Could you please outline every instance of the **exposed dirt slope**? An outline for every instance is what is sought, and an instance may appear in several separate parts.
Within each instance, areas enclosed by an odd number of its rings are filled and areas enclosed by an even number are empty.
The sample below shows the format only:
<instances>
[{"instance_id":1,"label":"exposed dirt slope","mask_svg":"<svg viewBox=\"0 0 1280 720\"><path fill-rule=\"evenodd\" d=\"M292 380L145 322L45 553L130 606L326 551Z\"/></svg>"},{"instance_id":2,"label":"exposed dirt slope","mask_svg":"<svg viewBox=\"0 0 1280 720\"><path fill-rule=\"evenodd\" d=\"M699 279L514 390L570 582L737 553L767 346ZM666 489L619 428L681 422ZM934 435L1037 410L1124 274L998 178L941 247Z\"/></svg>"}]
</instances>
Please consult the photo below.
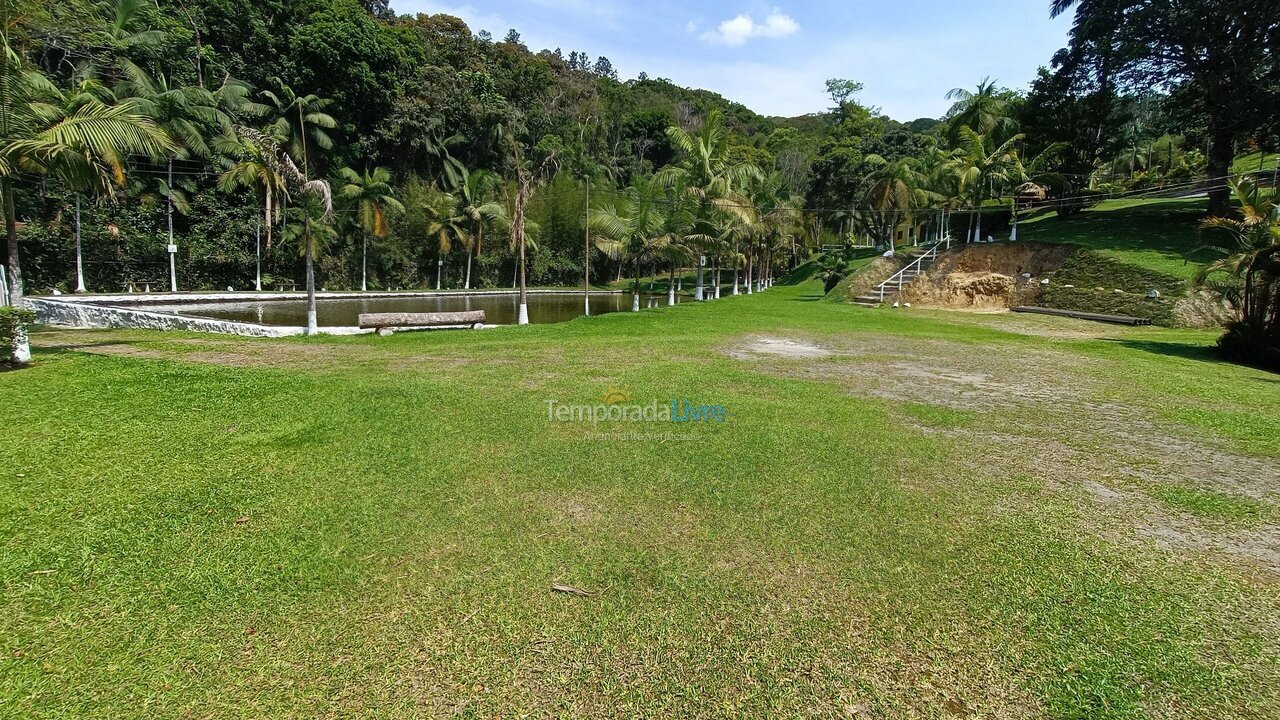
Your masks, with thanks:
<instances>
[{"instance_id":1,"label":"exposed dirt slope","mask_svg":"<svg viewBox=\"0 0 1280 720\"><path fill-rule=\"evenodd\" d=\"M1039 279L1058 270L1077 249L1068 245L1030 243L969 245L945 254L915 283L903 292L901 300L917 305L948 308L1006 308L1033 299L1039 288ZM1032 278L1022 278L1023 274L1030 274Z\"/></svg>"}]
</instances>

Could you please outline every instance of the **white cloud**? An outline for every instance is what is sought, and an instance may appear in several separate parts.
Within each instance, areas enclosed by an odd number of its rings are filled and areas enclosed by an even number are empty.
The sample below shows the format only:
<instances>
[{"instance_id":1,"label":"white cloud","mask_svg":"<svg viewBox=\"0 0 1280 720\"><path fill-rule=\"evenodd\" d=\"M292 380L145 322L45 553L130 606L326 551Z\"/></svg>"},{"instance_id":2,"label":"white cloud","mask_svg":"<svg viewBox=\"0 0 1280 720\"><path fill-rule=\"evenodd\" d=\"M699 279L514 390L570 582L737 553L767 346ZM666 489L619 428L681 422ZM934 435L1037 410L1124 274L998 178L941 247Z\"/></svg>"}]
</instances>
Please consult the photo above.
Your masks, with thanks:
<instances>
[{"instance_id":1,"label":"white cloud","mask_svg":"<svg viewBox=\"0 0 1280 720\"><path fill-rule=\"evenodd\" d=\"M721 22L716 29L702 34L701 38L706 42L731 46L740 46L755 38L779 38L795 34L801 29L798 22L778 8L774 9L762 22L756 22L751 14L741 14L733 18Z\"/></svg>"}]
</instances>

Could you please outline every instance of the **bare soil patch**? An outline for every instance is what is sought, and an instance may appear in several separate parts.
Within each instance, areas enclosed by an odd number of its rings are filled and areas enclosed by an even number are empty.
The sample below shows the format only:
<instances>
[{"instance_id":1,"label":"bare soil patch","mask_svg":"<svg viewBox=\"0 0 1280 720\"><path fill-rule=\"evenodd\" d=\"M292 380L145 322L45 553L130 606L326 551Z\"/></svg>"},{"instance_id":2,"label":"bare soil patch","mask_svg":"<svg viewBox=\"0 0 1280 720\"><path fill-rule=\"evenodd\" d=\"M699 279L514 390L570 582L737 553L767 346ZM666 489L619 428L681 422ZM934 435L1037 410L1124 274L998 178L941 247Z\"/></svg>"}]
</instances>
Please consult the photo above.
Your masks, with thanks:
<instances>
[{"instance_id":1,"label":"bare soil patch","mask_svg":"<svg viewBox=\"0 0 1280 720\"><path fill-rule=\"evenodd\" d=\"M981 413L974 427L950 428L919 427L924 433L941 434L974 451L970 459L988 473L993 465L1055 485L1068 484L1109 510L1130 518L1136 530L1166 546L1195 550L1214 549L1247 558L1280 573L1280 533L1273 527L1242 529L1209 527L1188 516L1173 513L1134 488L1161 483L1182 483L1270 502L1280 499L1280 470L1274 460L1234 452L1191 428L1157 420L1149 409L1130 403L1098 399L1109 395L1105 359L1089 359L1052 350L1019 348L1015 353L943 340L861 335L837 340L823 339L822 354L776 352L777 348L820 346L803 340L760 337L747 338L725 349L729 356L754 363L761 372L787 377L838 383L852 395ZM904 412L901 419L914 423Z\"/></svg>"},{"instance_id":2,"label":"bare soil patch","mask_svg":"<svg viewBox=\"0 0 1280 720\"><path fill-rule=\"evenodd\" d=\"M1038 285L1023 278L1024 274L1036 278L1059 269L1075 249L1070 246L1035 243L990 245L984 244L966 246L961 249L944 254L928 271L902 293L901 299L914 305L947 308L1006 308L1023 303L1038 292Z\"/></svg>"}]
</instances>

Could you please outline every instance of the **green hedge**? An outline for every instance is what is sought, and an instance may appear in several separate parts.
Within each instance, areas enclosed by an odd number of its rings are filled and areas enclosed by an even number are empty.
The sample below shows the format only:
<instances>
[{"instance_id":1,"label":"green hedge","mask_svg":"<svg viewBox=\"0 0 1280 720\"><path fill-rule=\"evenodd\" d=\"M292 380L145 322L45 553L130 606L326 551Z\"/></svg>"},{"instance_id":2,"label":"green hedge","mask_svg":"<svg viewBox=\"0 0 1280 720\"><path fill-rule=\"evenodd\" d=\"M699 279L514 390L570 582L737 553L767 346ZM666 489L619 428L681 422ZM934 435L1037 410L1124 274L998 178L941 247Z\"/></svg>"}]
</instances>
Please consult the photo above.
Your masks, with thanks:
<instances>
[{"instance_id":1,"label":"green hedge","mask_svg":"<svg viewBox=\"0 0 1280 720\"><path fill-rule=\"evenodd\" d=\"M15 342L18 337L25 334L29 325L34 322L34 313L24 308L6 307L0 307L0 363L8 364L12 361Z\"/></svg>"}]
</instances>

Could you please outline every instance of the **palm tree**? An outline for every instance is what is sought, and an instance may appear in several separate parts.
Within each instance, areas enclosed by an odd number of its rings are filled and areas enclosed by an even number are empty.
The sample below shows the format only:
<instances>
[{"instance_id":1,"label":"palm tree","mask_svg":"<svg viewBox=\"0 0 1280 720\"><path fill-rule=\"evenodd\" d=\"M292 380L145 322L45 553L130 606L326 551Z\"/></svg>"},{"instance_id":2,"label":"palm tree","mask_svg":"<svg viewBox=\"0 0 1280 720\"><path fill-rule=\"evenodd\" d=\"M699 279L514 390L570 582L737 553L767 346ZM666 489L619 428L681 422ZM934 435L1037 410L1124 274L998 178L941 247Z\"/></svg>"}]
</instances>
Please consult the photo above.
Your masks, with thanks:
<instances>
[{"instance_id":1,"label":"palm tree","mask_svg":"<svg viewBox=\"0 0 1280 720\"><path fill-rule=\"evenodd\" d=\"M467 264L464 289L471 290L472 261L481 255L485 228L487 224L506 220L506 211L504 206L499 202L485 201L488 194L496 183L497 176L486 170L469 171L464 166L461 170L461 181L456 188L455 197L459 205L457 210L468 219L469 232L463 244L467 252Z\"/></svg>"},{"instance_id":2,"label":"palm tree","mask_svg":"<svg viewBox=\"0 0 1280 720\"><path fill-rule=\"evenodd\" d=\"M797 222L800 218L796 200L788 196L788 190L781 174L775 172L753 184L753 190L750 196L750 212L755 214L755 221L753 249L758 252L759 266L758 289L766 289L772 282L772 260L774 252L791 244Z\"/></svg>"},{"instance_id":3,"label":"palm tree","mask_svg":"<svg viewBox=\"0 0 1280 720\"><path fill-rule=\"evenodd\" d=\"M274 137L251 128L239 127L235 130L248 142L256 146L260 155L285 182L286 197L296 193L309 203L301 214L303 225L298 238L306 259L307 319L307 333L314 336L317 332L314 262L319 249L318 242L323 240L333 211L332 191L328 181L309 179L309 168L306 163L305 140L303 147L304 168L299 169L290 156L282 150ZM322 227L312 229L313 223Z\"/></svg>"},{"instance_id":4,"label":"palm tree","mask_svg":"<svg viewBox=\"0 0 1280 720\"><path fill-rule=\"evenodd\" d=\"M457 188L464 182L468 171L465 165L452 154L452 149L466 142L466 138L461 133L445 137L442 132L443 120L433 119L421 142L427 155L435 162L439 169L435 177L441 187Z\"/></svg>"},{"instance_id":5,"label":"palm tree","mask_svg":"<svg viewBox=\"0 0 1280 720\"><path fill-rule=\"evenodd\" d=\"M946 95L947 99L955 101L948 115L951 124L949 135L953 143L958 142L961 136L961 128L967 127L980 135L1000 138L1010 136L1016 132L1017 124L1009 115L1010 105L1008 101L990 78L984 78L974 92L960 87L952 90Z\"/></svg>"},{"instance_id":6,"label":"palm tree","mask_svg":"<svg viewBox=\"0 0 1280 720\"><path fill-rule=\"evenodd\" d=\"M238 157L219 179L219 188L225 192L232 192L239 188L253 188L260 192L263 204L263 222L266 232L266 249L271 250L273 243L273 227L279 217L281 205L288 194L286 179L277 170L277 163L267 156L263 148L238 134L233 141L220 148L225 152Z\"/></svg>"},{"instance_id":7,"label":"palm tree","mask_svg":"<svg viewBox=\"0 0 1280 720\"><path fill-rule=\"evenodd\" d=\"M427 204L423 209L427 218L426 234L428 238L434 240L438 254L436 289L442 289L443 259L453 249L454 243L465 245L468 241L468 217L461 212L459 200L450 193L433 191Z\"/></svg>"},{"instance_id":8,"label":"palm tree","mask_svg":"<svg viewBox=\"0 0 1280 720\"><path fill-rule=\"evenodd\" d=\"M219 100L212 92L199 87L175 86L165 74L150 75L143 69L127 60L121 62L121 71L126 79L116 88L116 94L140 114L149 117L176 141L179 148L168 154L166 179L159 181L159 192L166 202L169 245L170 277L171 292L177 292L175 259L174 212L175 206L182 212L189 212L190 205L184 193L174 185L174 160L195 157L205 158L212 154L204 136L205 130L213 128L230 129L231 118L219 108Z\"/></svg>"},{"instance_id":9,"label":"palm tree","mask_svg":"<svg viewBox=\"0 0 1280 720\"><path fill-rule=\"evenodd\" d=\"M950 165L958 180L959 188L971 206L969 239L978 240L981 236L981 213L983 203L1003 190L1021 182L1025 182L1026 174L1016 148L1023 139L1023 135L1016 135L991 150L991 137L980 135L967 127L962 127L960 141Z\"/></svg>"},{"instance_id":10,"label":"palm tree","mask_svg":"<svg viewBox=\"0 0 1280 720\"><path fill-rule=\"evenodd\" d=\"M367 291L367 249L369 237L384 238L388 234L387 212L402 213L406 209L392 194L390 170L379 167L361 174L350 168L342 168L338 173L344 184L339 194L352 205L356 213L356 221L362 232L362 262L361 285L362 291Z\"/></svg>"},{"instance_id":11,"label":"palm tree","mask_svg":"<svg viewBox=\"0 0 1280 720\"><path fill-rule=\"evenodd\" d=\"M157 30L141 27L139 12L144 0L106 0L98 6L103 22L98 32L103 45L124 50L158 46L165 38L165 33Z\"/></svg>"},{"instance_id":12,"label":"palm tree","mask_svg":"<svg viewBox=\"0 0 1280 720\"><path fill-rule=\"evenodd\" d=\"M642 269L645 263L663 259L674 259L679 252L672 247L680 245L680 238L672 229L668 215L668 197L662 186L652 179L636 179L620 197L616 205L595 210L589 219L596 247L610 258L623 263L632 262L634 272L633 297L633 313L640 310L640 288Z\"/></svg>"},{"instance_id":13,"label":"palm tree","mask_svg":"<svg viewBox=\"0 0 1280 720\"><path fill-rule=\"evenodd\" d=\"M536 169L532 163L524 157L520 142L509 132L503 136L512 150L512 161L516 177L516 194L511 215L510 232L511 243L518 253L518 276L519 286L518 325L529 325L527 297L527 253L528 241L526 208L535 191L535 183L548 174L556 167L556 151L551 152Z\"/></svg>"},{"instance_id":14,"label":"palm tree","mask_svg":"<svg viewBox=\"0 0 1280 720\"><path fill-rule=\"evenodd\" d=\"M668 140L679 156L677 163L662 170L657 176L657 181L667 187L682 187L694 199L697 208L696 235L703 238L715 237L715 214L724 210L736 210L735 206L745 206L742 193L748 182L761 176L761 170L752 164L733 162L730 151L729 134L724 123L723 112L718 108L711 111L698 129L691 133L679 127L670 127L667 131ZM698 262L698 282L696 299L704 300L703 261Z\"/></svg>"},{"instance_id":15,"label":"palm tree","mask_svg":"<svg viewBox=\"0 0 1280 720\"><path fill-rule=\"evenodd\" d=\"M333 149L334 141L327 131L337 127L337 121L325 111L332 104L332 100L318 97L314 94L300 95L278 78L273 80L280 87L278 92L264 90L261 94L267 100L266 111L269 121L267 132L286 149L296 162L307 164L314 162L316 158L307 157L307 153L317 149L327 151Z\"/></svg>"},{"instance_id":16,"label":"palm tree","mask_svg":"<svg viewBox=\"0 0 1280 720\"><path fill-rule=\"evenodd\" d=\"M927 189L928 178L920 168L920 163L916 158L906 157L890 161L878 155L869 155L866 160L873 168L867 177L869 184L866 200L869 207L873 212L868 214L869 222L874 237L880 245L888 244L891 251L896 252L895 231L904 221L911 222L915 211L931 203L936 195Z\"/></svg>"},{"instance_id":17,"label":"palm tree","mask_svg":"<svg viewBox=\"0 0 1280 720\"><path fill-rule=\"evenodd\" d=\"M14 192L14 182L22 173L52 174L73 187L104 186L112 179L123 180L126 156L138 153L159 159L177 146L155 123L128 105L110 105L91 95L67 99L42 73L27 67L10 43L9 26L0 26L0 190L7 237L10 302L16 306L23 300L23 283L19 253ZM25 344L14 353L17 363L29 359L29 348Z\"/></svg>"},{"instance_id":18,"label":"palm tree","mask_svg":"<svg viewBox=\"0 0 1280 720\"><path fill-rule=\"evenodd\" d=\"M82 242L81 206L83 193L112 195L113 187L110 182L100 182L103 178L93 178L93 182L85 185L72 187L74 194L74 235L76 275L76 292L82 293L87 291L84 274ZM96 100L106 103L112 103L115 99L111 90L99 82L94 75L95 68L87 66L81 71L76 73L74 90L66 99L64 110L69 112L74 111L79 104L92 100Z\"/></svg>"},{"instance_id":19,"label":"palm tree","mask_svg":"<svg viewBox=\"0 0 1280 720\"><path fill-rule=\"evenodd\" d=\"M1198 272L1196 283L1210 286L1222 293L1237 310L1239 316L1220 343L1225 350L1246 360L1260 361L1280 371L1280 207L1273 197L1267 198L1254 178L1242 177L1231 181L1232 189L1241 205L1241 218L1214 217L1204 221L1202 228L1228 231L1224 233L1211 233L1206 236L1206 248L1223 257Z\"/></svg>"}]
</instances>

